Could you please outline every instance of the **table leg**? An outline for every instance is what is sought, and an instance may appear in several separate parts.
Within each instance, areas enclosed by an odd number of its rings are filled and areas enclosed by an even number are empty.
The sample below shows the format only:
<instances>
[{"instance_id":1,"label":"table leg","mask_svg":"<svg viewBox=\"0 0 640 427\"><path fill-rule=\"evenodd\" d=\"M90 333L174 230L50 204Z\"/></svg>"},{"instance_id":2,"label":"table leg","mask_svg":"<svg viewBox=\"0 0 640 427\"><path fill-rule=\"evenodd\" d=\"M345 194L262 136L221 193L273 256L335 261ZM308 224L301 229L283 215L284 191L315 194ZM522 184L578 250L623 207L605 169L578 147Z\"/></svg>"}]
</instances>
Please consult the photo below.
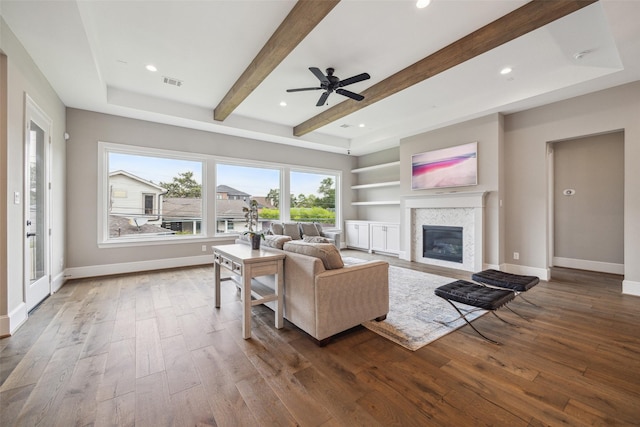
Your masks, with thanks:
<instances>
[{"instance_id":1,"label":"table leg","mask_svg":"<svg viewBox=\"0 0 640 427\"><path fill-rule=\"evenodd\" d=\"M220 287L221 289L221 280L220 265L216 262L214 260L214 280L215 286L214 293L215 303L215 307L218 308L220 307L221 292Z\"/></svg>"},{"instance_id":2,"label":"table leg","mask_svg":"<svg viewBox=\"0 0 640 427\"><path fill-rule=\"evenodd\" d=\"M276 275L275 280L276 289L275 290L277 298L276 302L275 319L275 328L279 329L283 328L283 314L284 310L283 301L284 292L283 285L283 262L279 261Z\"/></svg>"},{"instance_id":3,"label":"table leg","mask_svg":"<svg viewBox=\"0 0 640 427\"><path fill-rule=\"evenodd\" d=\"M242 290L243 318L242 330L243 338L247 339L251 337L251 279L251 273L250 268L246 268L243 272L242 280L243 284L242 286Z\"/></svg>"}]
</instances>

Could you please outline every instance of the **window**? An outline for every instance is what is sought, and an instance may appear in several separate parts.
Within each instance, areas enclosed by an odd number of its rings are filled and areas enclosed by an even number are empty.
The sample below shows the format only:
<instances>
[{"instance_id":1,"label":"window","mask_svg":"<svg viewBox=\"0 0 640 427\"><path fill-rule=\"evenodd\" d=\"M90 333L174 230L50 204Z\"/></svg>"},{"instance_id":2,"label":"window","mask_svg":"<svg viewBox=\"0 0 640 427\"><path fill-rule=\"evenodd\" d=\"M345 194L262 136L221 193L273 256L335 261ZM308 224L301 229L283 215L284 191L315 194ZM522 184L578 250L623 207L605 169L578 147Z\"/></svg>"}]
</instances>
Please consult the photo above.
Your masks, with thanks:
<instances>
[{"instance_id":1,"label":"window","mask_svg":"<svg viewBox=\"0 0 640 427\"><path fill-rule=\"evenodd\" d=\"M297 171L291 171L290 176L290 187L291 191L290 206L290 214L291 220L301 222L317 222L328 227L335 227L336 223L336 190L339 176L335 174L318 173Z\"/></svg>"},{"instance_id":2,"label":"window","mask_svg":"<svg viewBox=\"0 0 640 427\"><path fill-rule=\"evenodd\" d=\"M268 230L273 221L319 222L328 228L339 226L340 207L339 203L340 171L294 168L286 165L215 157L210 155L188 153L100 142L99 159L101 166L99 170L100 183L98 199L98 244L137 245L198 237L224 237L229 234L237 235L247 230L244 208L254 199L259 207L259 229ZM208 205L216 211L206 211L207 182L210 189L215 185L215 191L209 190L209 196L215 199ZM215 170L215 174L207 174L207 169Z\"/></svg>"},{"instance_id":3,"label":"window","mask_svg":"<svg viewBox=\"0 0 640 427\"><path fill-rule=\"evenodd\" d=\"M254 199L258 202L259 210L259 229L268 229L272 221L280 218L278 206L278 197L281 179L281 169L222 163L217 163L216 168L216 229L217 233L239 233L247 230L245 215L242 208L249 206L249 201Z\"/></svg>"},{"instance_id":4,"label":"window","mask_svg":"<svg viewBox=\"0 0 640 427\"><path fill-rule=\"evenodd\" d=\"M202 234L203 219L203 186L202 181L204 166L202 161L188 158L182 154L102 143L104 148L102 154L106 162L105 195L102 228L103 241L144 241L154 239L171 239Z\"/></svg>"},{"instance_id":5,"label":"window","mask_svg":"<svg viewBox=\"0 0 640 427\"><path fill-rule=\"evenodd\" d=\"M154 214L154 200L155 198L153 194L144 194L144 208L145 212L143 212L147 215L151 215Z\"/></svg>"}]
</instances>

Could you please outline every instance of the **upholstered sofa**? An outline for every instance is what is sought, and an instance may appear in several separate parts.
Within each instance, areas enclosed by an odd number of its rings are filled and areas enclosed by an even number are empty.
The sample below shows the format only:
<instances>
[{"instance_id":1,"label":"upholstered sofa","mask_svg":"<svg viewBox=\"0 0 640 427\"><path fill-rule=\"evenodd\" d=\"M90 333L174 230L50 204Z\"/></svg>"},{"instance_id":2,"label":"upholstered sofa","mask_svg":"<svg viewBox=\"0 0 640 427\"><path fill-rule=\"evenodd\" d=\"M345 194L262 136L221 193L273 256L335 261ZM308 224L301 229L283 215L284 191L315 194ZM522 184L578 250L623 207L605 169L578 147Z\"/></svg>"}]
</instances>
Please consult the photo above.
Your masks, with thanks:
<instances>
[{"instance_id":1,"label":"upholstered sofa","mask_svg":"<svg viewBox=\"0 0 640 427\"><path fill-rule=\"evenodd\" d=\"M286 255L284 262L284 317L316 340L321 345L326 344L332 336L370 320L382 320L386 317L389 307L388 263L383 261L369 261L353 265L344 265L339 252L332 243L312 243L291 240L288 236L266 236L262 249L272 251L283 251ZM273 276L263 276L256 279L262 284L273 288ZM247 239L239 238L238 243L250 244Z\"/></svg>"},{"instance_id":2,"label":"upholstered sofa","mask_svg":"<svg viewBox=\"0 0 640 427\"><path fill-rule=\"evenodd\" d=\"M304 240L317 243L326 242L332 243L338 248L340 248L341 233L340 230L334 229L325 229L319 223L293 222L272 222L268 231L273 235L288 236L293 240Z\"/></svg>"}]
</instances>

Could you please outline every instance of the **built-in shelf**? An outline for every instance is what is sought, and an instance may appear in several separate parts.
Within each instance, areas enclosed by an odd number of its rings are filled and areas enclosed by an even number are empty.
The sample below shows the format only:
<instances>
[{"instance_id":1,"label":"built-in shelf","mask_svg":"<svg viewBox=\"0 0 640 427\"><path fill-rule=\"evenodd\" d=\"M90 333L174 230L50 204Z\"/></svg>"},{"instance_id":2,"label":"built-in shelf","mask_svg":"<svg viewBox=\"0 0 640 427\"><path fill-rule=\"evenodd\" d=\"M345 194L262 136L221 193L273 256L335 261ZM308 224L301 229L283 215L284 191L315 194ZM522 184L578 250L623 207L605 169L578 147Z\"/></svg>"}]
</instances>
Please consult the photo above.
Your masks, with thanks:
<instances>
[{"instance_id":1,"label":"built-in shelf","mask_svg":"<svg viewBox=\"0 0 640 427\"><path fill-rule=\"evenodd\" d=\"M375 165L351 170L352 173L361 173L371 171L378 169L390 167L399 166L400 165L400 161L394 161L396 162L392 162L381 164Z\"/></svg>"},{"instance_id":2,"label":"built-in shelf","mask_svg":"<svg viewBox=\"0 0 640 427\"><path fill-rule=\"evenodd\" d=\"M368 178L375 178L375 171L385 168L395 168L395 172L399 170L400 161L395 161L391 162L385 163L354 169L351 172L355 174L364 173L369 173L373 172L374 174L367 177ZM375 182L364 184L358 184L351 186L351 189L356 190L361 190L388 187L400 187L400 180L395 181L389 181ZM400 205L400 200L371 200L367 201L355 201L351 203L354 206L372 206L395 205ZM396 177L400 173L393 173L391 177ZM361 196L365 196L364 192L359 195Z\"/></svg>"},{"instance_id":3,"label":"built-in shelf","mask_svg":"<svg viewBox=\"0 0 640 427\"><path fill-rule=\"evenodd\" d=\"M351 189L361 189L374 188L381 187L398 186L400 185L400 181L391 181L387 182L382 182L367 184L355 185L351 186Z\"/></svg>"},{"instance_id":4,"label":"built-in shelf","mask_svg":"<svg viewBox=\"0 0 640 427\"><path fill-rule=\"evenodd\" d=\"M400 201L398 200L394 200L390 201L374 201L352 202L351 204L355 206L363 206L384 205L400 205Z\"/></svg>"}]
</instances>

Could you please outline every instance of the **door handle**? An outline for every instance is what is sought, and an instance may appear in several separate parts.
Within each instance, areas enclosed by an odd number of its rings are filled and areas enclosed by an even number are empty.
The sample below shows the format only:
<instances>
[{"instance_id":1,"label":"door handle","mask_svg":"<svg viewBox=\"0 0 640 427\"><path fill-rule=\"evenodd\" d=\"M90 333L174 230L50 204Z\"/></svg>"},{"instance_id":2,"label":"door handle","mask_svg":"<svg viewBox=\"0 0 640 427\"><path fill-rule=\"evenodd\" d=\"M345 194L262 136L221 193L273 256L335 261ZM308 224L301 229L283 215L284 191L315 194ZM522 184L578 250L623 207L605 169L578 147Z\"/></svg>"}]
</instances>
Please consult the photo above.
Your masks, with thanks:
<instances>
[{"instance_id":1,"label":"door handle","mask_svg":"<svg viewBox=\"0 0 640 427\"><path fill-rule=\"evenodd\" d=\"M31 237L35 237L36 235L36 233L28 232L27 233L27 238Z\"/></svg>"}]
</instances>

